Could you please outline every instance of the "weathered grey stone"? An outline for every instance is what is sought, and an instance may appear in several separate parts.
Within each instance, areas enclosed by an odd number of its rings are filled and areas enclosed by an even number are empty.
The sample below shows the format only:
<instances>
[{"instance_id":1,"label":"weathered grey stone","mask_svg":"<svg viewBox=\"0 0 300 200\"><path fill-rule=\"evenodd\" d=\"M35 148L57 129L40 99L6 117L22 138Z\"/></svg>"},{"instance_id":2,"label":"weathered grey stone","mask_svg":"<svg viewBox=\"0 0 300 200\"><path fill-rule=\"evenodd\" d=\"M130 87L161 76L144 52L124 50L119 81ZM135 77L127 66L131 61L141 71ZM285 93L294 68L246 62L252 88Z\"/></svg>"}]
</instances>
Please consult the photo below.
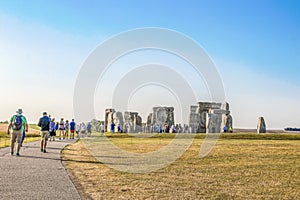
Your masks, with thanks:
<instances>
[{"instance_id":1,"label":"weathered grey stone","mask_svg":"<svg viewBox=\"0 0 300 200\"><path fill-rule=\"evenodd\" d=\"M207 117L208 121L207 119L206 133L220 133L221 131L221 123L222 121L221 114L217 114L212 113L208 114L207 113Z\"/></svg>"},{"instance_id":2,"label":"weathered grey stone","mask_svg":"<svg viewBox=\"0 0 300 200\"><path fill-rule=\"evenodd\" d=\"M148 117L147 118L147 123L146 123L149 127L152 123L152 119L153 113L149 113Z\"/></svg>"},{"instance_id":3,"label":"weathered grey stone","mask_svg":"<svg viewBox=\"0 0 300 200\"><path fill-rule=\"evenodd\" d=\"M138 112L132 112L126 111L124 114L125 123L126 127L126 130L129 132L135 133L136 132L140 132L142 129L142 119L138 114Z\"/></svg>"},{"instance_id":4,"label":"weathered grey stone","mask_svg":"<svg viewBox=\"0 0 300 200\"><path fill-rule=\"evenodd\" d=\"M137 115L139 116L136 116L135 127L134 132L142 132L143 127L142 126L142 120L141 116Z\"/></svg>"},{"instance_id":5,"label":"weathered grey stone","mask_svg":"<svg viewBox=\"0 0 300 200\"><path fill-rule=\"evenodd\" d=\"M194 132L194 133L199 131L200 121L200 113L198 113L198 106L191 105L190 110L189 120L189 124L191 128L191 131Z\"/></svg>"},{"instance_id":6,"label":"weathered grey stone","mask_svg":"<svg viewBox=\"0 0 300 200\"><path fill-rule=\"evenodd\" d=\"M113 115L113 122L115 123L116 127L120 126L122 128L124 124L123 115L121 112L115 112Z\"/></svg>"},{"instance_id":7,"label":"weathered grey stone","mask_svg":"<svg viewBox=\"0 0 300 200\"><path fill-rule=\"evenodd\" d=\"M107 109L105 109L105 125L104 123L105 132L110 131L110 125L113 121L113 114L115 111L115 109L111 108Z\"/></svg>"},{"instance_id":8,"label":"weathered grey stone","mask_svg":"<svg viewBox=\"0 0 300 200\"><path fill-rule=\"evenodd\" d=\"M266 133L266 125L265 121L263 117L259 117L258 122L257 129L257 133Z\"/></svg>"},{"instance_id":9,"label":"weathered grey stone","mask_svg":"<svg viewBox=\"0 0 300 200\"><path fill-rule=\"evenodd\" d=\"M203 133L210 132L214 130L218 130L216 131L222 130L225 125L226 122L224 117L230 113L229 109L229 105L227 102L223 103L209 102L198 102L198 106L191 106L190 111L189 121L190 131L195 132ZM210 127L213 125L213 129L208 130L208 124L210 124L213 123ZM212 119L208 119L208 116L212 116L207 114L213 114ZM212 120L218 123L209 122L209 120L211 121ZM219 126L218 128L214 128L215 126ZM216 121L215 118L219 118ZM232 122L232 117L231 120Z\"/></svg>"},{"instance_id":10,"label":"weathered grey stone","mask_svg":"<svg viewBox=\"0 0 300 200\"><path fill-rule=\"evenodd\" d=\"M153 107L153 113L152 117L151 124L155 126L162 126L166 124L166 123L170 126L175 124L174 121L174 108L172 107Z\"/></svg>"}]
</instances>

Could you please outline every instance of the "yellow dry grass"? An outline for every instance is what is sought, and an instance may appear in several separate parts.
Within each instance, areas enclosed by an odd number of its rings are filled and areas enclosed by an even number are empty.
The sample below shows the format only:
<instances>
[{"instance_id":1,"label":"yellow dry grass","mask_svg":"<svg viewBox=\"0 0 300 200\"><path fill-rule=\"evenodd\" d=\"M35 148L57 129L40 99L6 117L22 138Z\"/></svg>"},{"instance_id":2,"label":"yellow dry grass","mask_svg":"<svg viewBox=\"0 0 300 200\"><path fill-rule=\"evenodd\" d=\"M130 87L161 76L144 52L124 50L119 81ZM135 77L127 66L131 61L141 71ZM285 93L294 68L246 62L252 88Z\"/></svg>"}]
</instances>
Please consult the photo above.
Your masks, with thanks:
<instances>
[{"instance_id":1,"label":"yellow dry grass","mask_svg":"<svg viewBox=\"0 0 300 200\"><path fill-rule=\"evenodd\" d=\"M300 140L247 140L221 139L207 157L200 159L198 155L203 139L195 139L193 143L181 158L169 166L152 173L144 174L133 174L116 171L103 164L92 156L89 153L81 141L66 147L63 153L63 159L69 173L73 174L73 180L77 183L77 187L81 189L81 193L89 194L83 198L102 199L300 199ZM113 138L112 136L111 140L120 147L129 151L136 152L148 152L162 147L170 142L172 138L150 138L146 139L126 138Z\"/></svg>"}]
</instances>

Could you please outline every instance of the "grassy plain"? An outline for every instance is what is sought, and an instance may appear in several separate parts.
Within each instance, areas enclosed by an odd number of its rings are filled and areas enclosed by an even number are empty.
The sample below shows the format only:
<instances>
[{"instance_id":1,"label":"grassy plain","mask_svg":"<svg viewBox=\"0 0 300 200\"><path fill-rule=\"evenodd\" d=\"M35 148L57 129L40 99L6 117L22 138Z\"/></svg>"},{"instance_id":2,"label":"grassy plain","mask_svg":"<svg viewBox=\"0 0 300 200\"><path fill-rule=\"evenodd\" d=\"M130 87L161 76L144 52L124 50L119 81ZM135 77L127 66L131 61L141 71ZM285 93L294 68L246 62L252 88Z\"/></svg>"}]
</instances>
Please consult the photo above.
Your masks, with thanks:
<instances>
[{"instance_id":1,"label":"grassy plain","mask_svg":"<svg viewBox=\"0 0 300 200\"><path fill-rule=\"evenodd\" d=\"M24 140L25 143L39 140L40 139L39 128L37 125L31 124L30 123L28 133L26 133L26 136ZM7 128L8 124L6 123L1 123L0 126L0 148L6 147L10 145L10 135L7 135Z\"/></svg>"},{"instance_id":2,"label":"grassy plain","mask_svg":"<svg viewBox=\"0 0 300 200\"><path fill-rule=\"evenodd\" d=\"M198 154L205 135L199 134L183 156L167 167L151 173L143 174L134 174L117 171L103 164L89 153L82 141L66 147L63 152L63 159L68 171L84 199L206 199L300 199L300 135L282 134L222 134L214 148L206 158L199 159ZM113 135L107 134L110 140L122 149L132 152L143 153L156 150L170 143L175 135L169 134L158 135L152 138L138 138L125 135Z\"/></svg>"}]
</instances>

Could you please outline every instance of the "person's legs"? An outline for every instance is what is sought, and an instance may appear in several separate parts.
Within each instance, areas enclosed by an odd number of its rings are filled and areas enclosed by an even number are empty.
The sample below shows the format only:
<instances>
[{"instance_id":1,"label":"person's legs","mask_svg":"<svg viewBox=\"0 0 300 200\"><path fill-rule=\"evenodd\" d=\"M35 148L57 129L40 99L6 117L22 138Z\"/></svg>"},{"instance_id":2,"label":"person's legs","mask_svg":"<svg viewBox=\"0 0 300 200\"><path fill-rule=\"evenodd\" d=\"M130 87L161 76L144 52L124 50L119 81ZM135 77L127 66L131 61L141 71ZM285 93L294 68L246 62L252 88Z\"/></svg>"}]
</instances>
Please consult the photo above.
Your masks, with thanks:
<instances>
[{"instance_id":1,"label":"person's legs","mask_svg":"<svg viewBox=\"0 0 300 200\"><path fill-rule=\"evenodd\" d=\"M16 139L17 134L14 132L12 132L11 135L11 155L13 155L14 151L14 146Z\"/></svg>"},{"instance_id":2,"label":"person's legs","mask_svg":"<svg viewBox=\"0 0 300 200\"><path fill-rule=\"evenodd\" d=\"M25 131L24 129L22 136L21 145L21 147L23 143L26 135L25 132Z\"/></svg>"},{"instance_id":3,"label":"person's legs","mask_svg":"<svg viewBox=\"0 0 300 200\"><path fill-rule=\"evenodd\" d=\"M16 150L17 154L15 155L19 156L19 154L21 146L23 132L18 132L17 135L17 152Z\"/></svg>"},{"instance_id":4,"label":"person's legs","mask_svg":"<svg viewBox=\"0 0 300 200\"><path fill-rule=\"evenodd\" d=\"M44 145L44 131L41 131L41 138L40 147L42 153L44 149L44 147L43 149Z\"/></svg>"},{"instance_id":5,"label":"person's legs","mask_svg":"<svg viewBox=\"0 0 300 200\"><path fill-rule=\"evenodd\" d=\"M61 140L62 135L63 137L64 131L63 130L60 130L59 139Z\"/></svg>"},{"instance_id":6,"label":"person's legs","mask_svg":"<svg viewBox=\"0 0 300 200\"><path fill-rule=\"evenodd\" d=\"M41 151L45 150L43 148L44 144L44 140L42 138L41 141L40 145Z\"/></svg>"},{"instance_id":7,"label":"person's legs","mask_svg":"<svg viewBox=\"0 0 300 200\"><path fill-rule=\"evenodd\" d=\"M49 132L47 131L42 131L41 136L41 151L45 153L46 153L46 151L47 141L49 136Z\"/></svg>"},{"instance_id":8,"label":"person's legs","mask_svg":"<svg viewBox=\"0 0 300 200\"><path fill-rule=\"evenodd\" d=\"M74 130L71 130L70 133L70 139L74 139Z\"/></svg>"},{"instance_id":9,"label":"person's legs","mask_svg":"<svg viewBox=\"0 0 300 200\"><path fill-rule=\"evenodd\" d=\"M49 132L47 131L45 131L44 134L44 151L42 152L46 153L46 151L47 141L49 136Z\"/></svg>"},{"instance_id":10,"label":"person's legs","mask_svg":"<svg viewBox=\"0 0 300 200\"><path fill-rule=\"evenodd\" d=\"M47 140L44 141L44 145L43 150L44 148L43 152L46 153Z\"/></svg>"}]
</instances>

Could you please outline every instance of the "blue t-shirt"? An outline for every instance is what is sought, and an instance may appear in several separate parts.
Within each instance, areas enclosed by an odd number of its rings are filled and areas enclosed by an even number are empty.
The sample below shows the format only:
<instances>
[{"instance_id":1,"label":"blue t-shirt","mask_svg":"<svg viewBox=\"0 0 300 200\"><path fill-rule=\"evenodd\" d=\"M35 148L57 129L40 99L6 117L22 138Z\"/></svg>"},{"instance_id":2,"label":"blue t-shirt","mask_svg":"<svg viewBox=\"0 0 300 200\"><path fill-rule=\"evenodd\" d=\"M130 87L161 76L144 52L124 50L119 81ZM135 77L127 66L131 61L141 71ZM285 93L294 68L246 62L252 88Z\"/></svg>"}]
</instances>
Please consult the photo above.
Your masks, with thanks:
<instances>
[{"instance_id":1,"label":"blue t-shirt","mask_svg":"<svg viewBox=\"0 0 300 200\"><path fill-rule=\"evenodd\" d=\"M41 127L41 131L49 131L50 125L50 118L48 116L45 116L41 117L39 121L38 126Z\"/></svg>"},{"instance_id":2,"label":"blue t-shirt","mask_svg":"<svg viewBox=\"0 0 300 200\"><path fill-rule=\"evenodd\" d=\"M70 125L70 130L75 130L75 124L76 126L75 122L71 122Z\"/></svg>"}]
</instances>

